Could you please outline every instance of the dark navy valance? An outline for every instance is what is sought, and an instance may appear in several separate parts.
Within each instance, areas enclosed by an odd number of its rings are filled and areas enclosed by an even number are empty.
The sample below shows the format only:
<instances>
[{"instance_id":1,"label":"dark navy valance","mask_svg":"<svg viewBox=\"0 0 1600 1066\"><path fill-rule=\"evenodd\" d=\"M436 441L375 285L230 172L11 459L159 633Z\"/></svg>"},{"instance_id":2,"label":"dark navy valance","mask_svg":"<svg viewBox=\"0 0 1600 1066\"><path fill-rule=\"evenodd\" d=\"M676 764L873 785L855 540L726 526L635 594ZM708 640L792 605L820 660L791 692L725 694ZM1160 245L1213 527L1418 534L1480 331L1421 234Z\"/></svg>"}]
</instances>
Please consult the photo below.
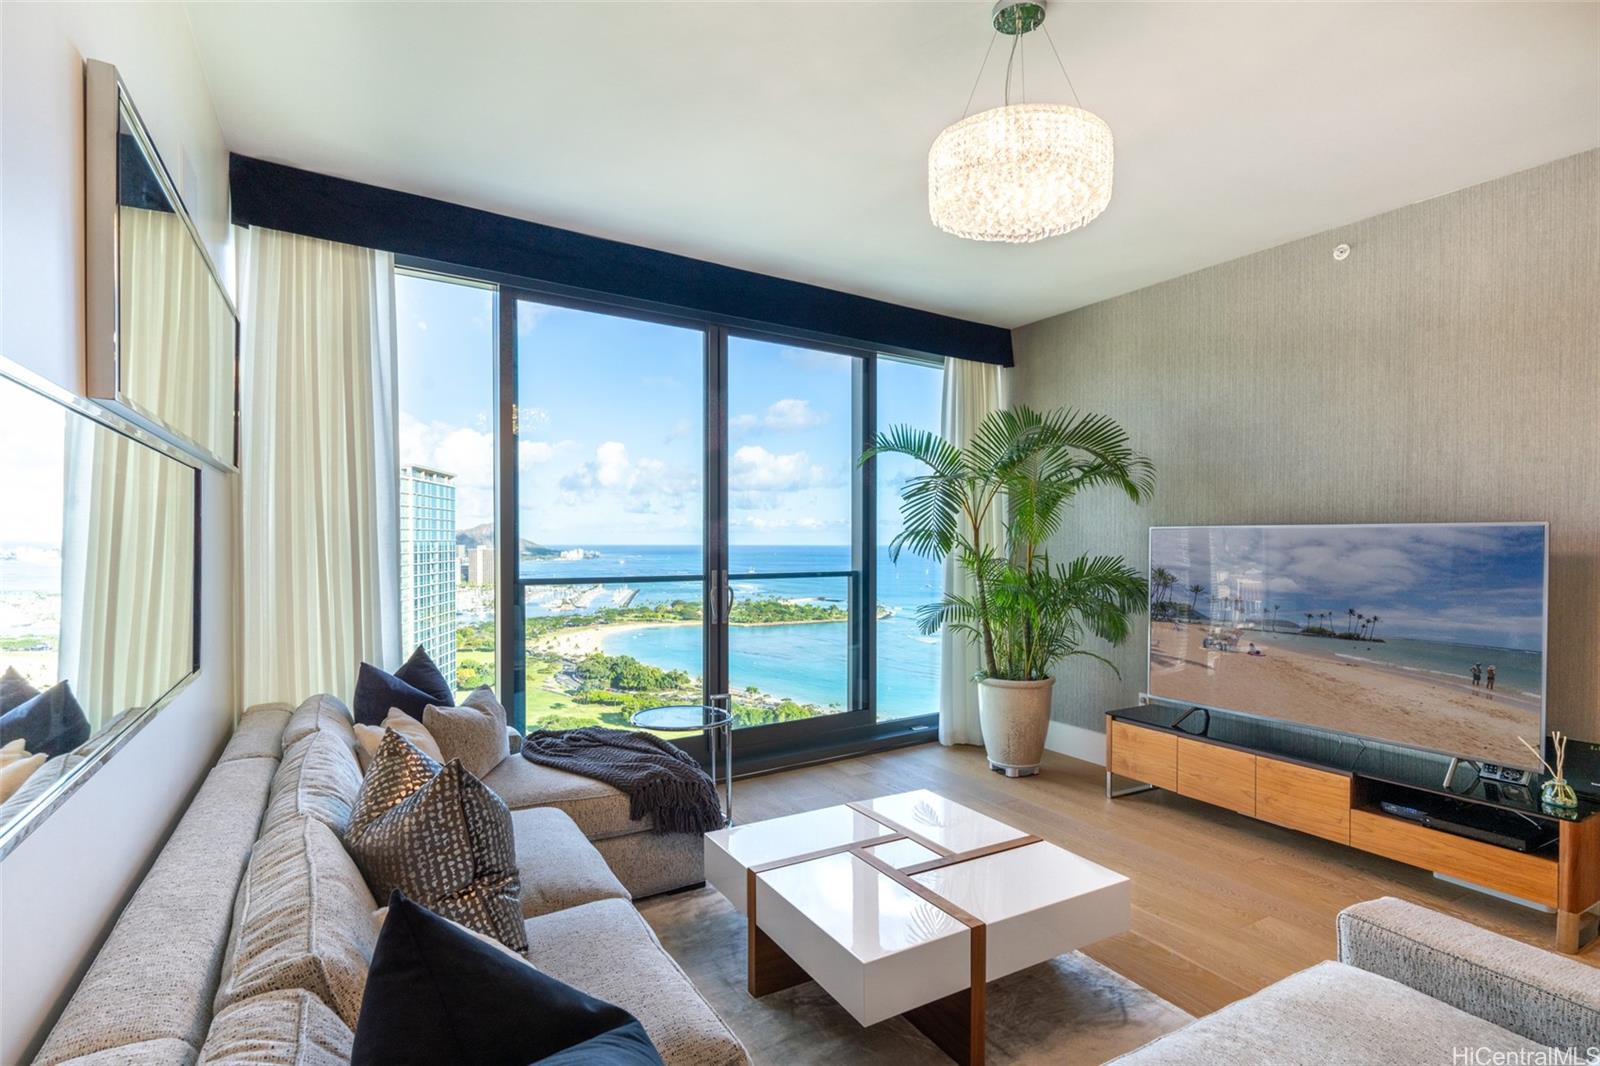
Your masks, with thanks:
<instances>
[{"instance_id":1,"label":"dark navy valance","mask_svg":"<svg viewBox=\"0 0 1600 1066\"><path fill-rule=\"evenodd\" d=\"M521 280L566 294L615 299L634 305L711 319L728 325L777 331L801 338L844 343L886 352L949 356L1007 366L1013 365L1009 330L593 236L233 154L229 163L233 221L392 252Z\"/></svg>"}]
</instances>

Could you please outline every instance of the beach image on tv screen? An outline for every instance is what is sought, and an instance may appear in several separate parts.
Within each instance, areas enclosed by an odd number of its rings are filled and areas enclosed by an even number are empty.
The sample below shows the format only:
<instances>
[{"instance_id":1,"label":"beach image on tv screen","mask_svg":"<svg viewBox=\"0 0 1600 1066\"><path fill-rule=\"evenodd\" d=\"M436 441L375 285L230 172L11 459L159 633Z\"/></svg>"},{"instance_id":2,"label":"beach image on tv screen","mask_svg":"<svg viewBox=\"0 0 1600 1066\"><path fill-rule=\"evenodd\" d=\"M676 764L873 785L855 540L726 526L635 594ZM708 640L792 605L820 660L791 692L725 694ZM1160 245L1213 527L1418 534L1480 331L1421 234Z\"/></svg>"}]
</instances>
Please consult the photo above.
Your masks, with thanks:
<instances>
[{"instance_id":1,"label":"beach image on tv screen","mask_svg":"<svg viewBox=\"0 0 1600 1066\"><path fill-rule=\"evenodd\" d=\"M1266 716L1493 763L1525 767L1533 761L1517 737L1538 744L1544 718L1546 531L1542 524L1500 524L1153 528L1150 535L1151 610L1149 692L1162 700Z\"/></svg>"}]
</instances>

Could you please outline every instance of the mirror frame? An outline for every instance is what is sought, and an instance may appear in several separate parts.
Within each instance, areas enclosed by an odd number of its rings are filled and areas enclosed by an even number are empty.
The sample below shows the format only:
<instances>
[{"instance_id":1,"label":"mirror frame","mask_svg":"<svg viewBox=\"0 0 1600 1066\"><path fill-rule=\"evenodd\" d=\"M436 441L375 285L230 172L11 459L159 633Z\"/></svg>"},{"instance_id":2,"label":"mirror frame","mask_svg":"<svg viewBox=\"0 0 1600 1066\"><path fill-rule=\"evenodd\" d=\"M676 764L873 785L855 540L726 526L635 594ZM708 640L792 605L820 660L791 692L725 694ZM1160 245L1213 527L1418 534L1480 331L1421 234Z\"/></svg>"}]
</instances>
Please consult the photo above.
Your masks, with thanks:
<instances>
[{"instance_id":1,"label":"mirror frame","mask_svg":"<svg viewBox=\"0 0 1600 1066\"><path fill-rule=\"evenodd\" d=\"M201 513L202 491L201 468L194 455L103 407L100 403L76 395L5 358L0 356L0 377L68 409L68 413L86 418L187 467L192 473L194 497L194 529L193 634L189 672L143 708L128 713L89 741L83 762L45 791L10 823L0 827L0 861L22 842L164 708L193 681L200 671L202 579Z\"/></svg>"},{"instance_id":2,"label":"mirror frame","mask_svg":"<svg viewBox=\"0 0 1600 1066\"><path fill-rule=\"evenodd\" d=\"M101 61L86 59L84 68L86 396L113 409L121 418L217 468L231 472L237 471L240 441L240 326L238 310L209 252L115 66ZM120 227L118 171L119 119L126 113L129 128L175 212L181 218L233 320L232 454L218 454L130 402L122 386Z\"/></svg>"}]
</instances>

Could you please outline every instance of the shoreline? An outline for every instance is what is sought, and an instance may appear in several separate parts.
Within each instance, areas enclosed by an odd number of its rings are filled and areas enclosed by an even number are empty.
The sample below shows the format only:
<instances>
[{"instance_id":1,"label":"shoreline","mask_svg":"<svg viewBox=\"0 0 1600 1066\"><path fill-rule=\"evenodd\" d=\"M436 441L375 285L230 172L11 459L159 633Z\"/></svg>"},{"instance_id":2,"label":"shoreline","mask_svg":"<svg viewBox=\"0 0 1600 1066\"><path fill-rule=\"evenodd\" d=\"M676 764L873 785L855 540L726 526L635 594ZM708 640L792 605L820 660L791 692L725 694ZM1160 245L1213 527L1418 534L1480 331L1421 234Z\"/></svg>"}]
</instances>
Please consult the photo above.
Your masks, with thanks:
<instances>
[{"instance_id":1,"label":"shoreline","mask_svg":"<svg viewBox=\"0 0 1600 1066\"><path fill-rule=\"evenodd\" d=\"M700 627L701 620L673 620L669 621L629 622L566 628L542 635L530 644L530 649L564 657L579 658L589 654L604 653L603 640L608 636L619 636L656 628ZM848 619L805 619L798 620L740 623L730 623L730 628L767 628L787 626L830 624L843 624Z\"/></svg>"},{"instance_id":2,"label":"shoreline","mask_svg":"<svg viewBox=\"0 0 1600 1066\"><path fill-rule=\"evenodd\" d=\"M563 678L573 674L579 661L590 654L607 654L602 644L607 637L624 635L647 630L701 626L700 620L674 620L670 621L632 622L594 625L558 630L535 639L528 646L530 652L552 656L560 660L560 665L550 679L550 684L560 685ZM773 711L786 702L814 709L817 714L836 714L836 710L815 701L747 688L734 690L740 702ZM745 623L737 623L736 628L767 628L796 625L841 624L845 619L810 619L794 621ZM692 676L699 676L696 671L689 671Z\"/></svg>"},{"instance_id":3,"label":"shoreline","mask_svg":"<svg viewBox=\"0 0 1600 1066\"><path fill-rule=\"evenodd\" d=\"M1270 640L1257 640L1265 654L1259 656L1201 648L1203 629L1162 624L1152 628L1150 692L1159 698L1272 714L1263 708L1281 708L1281 720L1512 765L1527 761L1516 738L1539 733L1539 700L1509 689L1490 692L1449 678L1358 657L1341 656Z\"/></svg>"}]
</instances>

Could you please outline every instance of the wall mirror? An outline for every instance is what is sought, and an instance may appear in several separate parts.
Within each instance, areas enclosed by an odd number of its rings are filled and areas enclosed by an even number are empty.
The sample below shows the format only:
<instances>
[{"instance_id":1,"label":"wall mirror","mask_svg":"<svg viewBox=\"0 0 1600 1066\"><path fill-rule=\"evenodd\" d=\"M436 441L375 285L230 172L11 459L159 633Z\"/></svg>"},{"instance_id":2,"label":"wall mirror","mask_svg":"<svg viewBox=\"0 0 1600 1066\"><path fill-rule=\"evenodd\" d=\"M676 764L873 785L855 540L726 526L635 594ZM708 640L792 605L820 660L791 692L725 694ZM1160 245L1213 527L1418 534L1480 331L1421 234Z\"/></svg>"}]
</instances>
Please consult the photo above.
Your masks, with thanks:
<instances>
[{"instance_id":1,"label":"wall mirror","mask_svg":"<svg viewBox=\"0 0 1600 1066\"><path fill-rule=\"evenodd\" d=\"M232 470L237 461L238 325L237 313L174 184L113 66L92 60L85 65L85 129L87 393L131 421L215 465Z\"/></svg>"},{"instance_id":2,"label":"wall mirror","mask_svg":"<svg viewBox=\"0 0 1600 1066\"><path fill-rule=\"evenodd\" d=\"M198 669L198 530L200 469L193 459L147 432L0 359L0 483L6 504L0 508L0 857L9 851L186 683Z\"/></svg>"}]
</instances>

